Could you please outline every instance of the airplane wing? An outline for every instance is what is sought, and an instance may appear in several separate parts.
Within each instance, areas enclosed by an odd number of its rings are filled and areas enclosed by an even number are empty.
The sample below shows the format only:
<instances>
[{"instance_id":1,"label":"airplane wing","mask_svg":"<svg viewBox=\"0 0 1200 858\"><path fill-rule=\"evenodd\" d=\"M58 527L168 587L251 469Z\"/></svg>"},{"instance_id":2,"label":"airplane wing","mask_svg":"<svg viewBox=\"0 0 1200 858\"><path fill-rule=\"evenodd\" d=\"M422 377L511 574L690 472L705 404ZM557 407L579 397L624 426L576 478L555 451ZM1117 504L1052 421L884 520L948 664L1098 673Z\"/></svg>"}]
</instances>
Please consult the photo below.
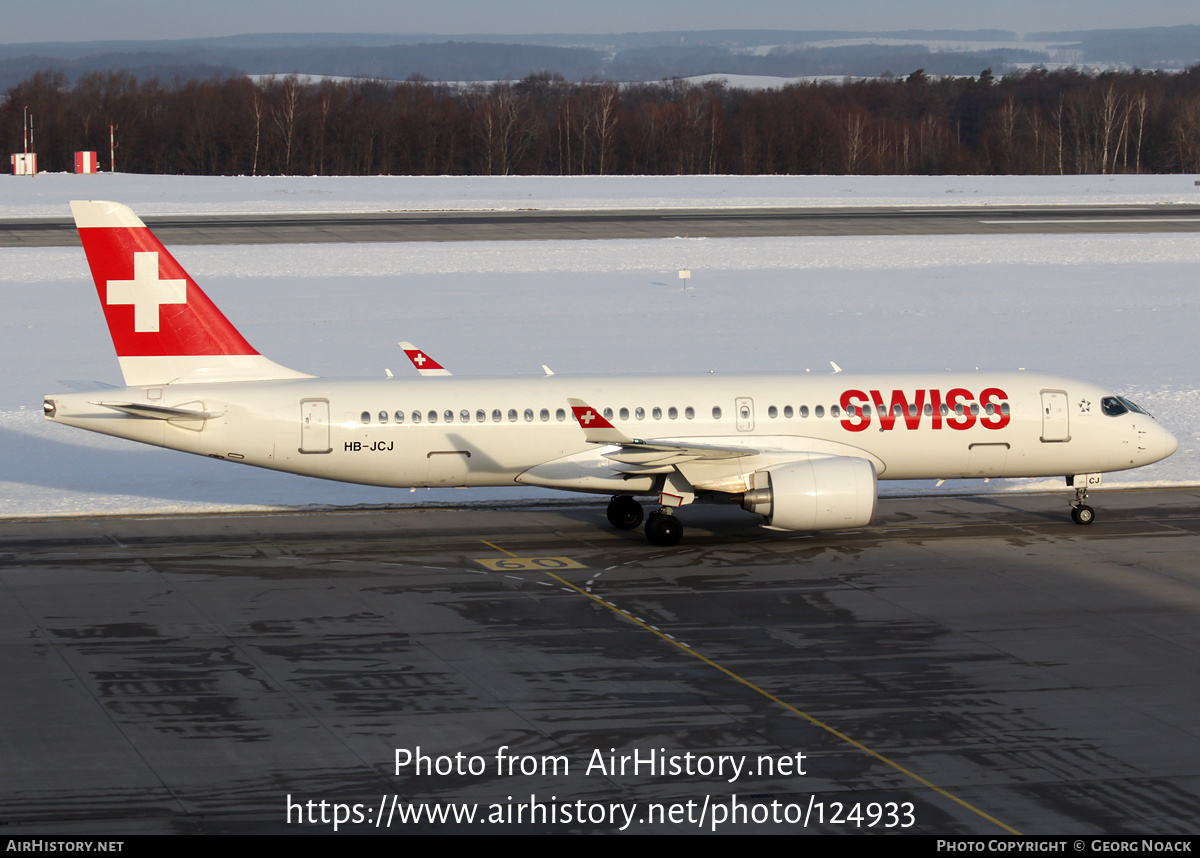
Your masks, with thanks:
<instances>
[{"instance_id":1,"label":"airplane wing","mask_svg":"<svg viewBox=\"0 0 1200 858\"><path fill-rule=\"evenodd\" d=\"M644 466L661 466L674 465L689 461L727 459L757 455L759 451L752 448L711 445L665 440L647 440L630 438L620 431L598 411L582 400L571 398L568 401L577 420L584 430L586 440L591 443L620 446L618 451L604 454L606 458L625 464Z\"/></svg>"}]
</instances>

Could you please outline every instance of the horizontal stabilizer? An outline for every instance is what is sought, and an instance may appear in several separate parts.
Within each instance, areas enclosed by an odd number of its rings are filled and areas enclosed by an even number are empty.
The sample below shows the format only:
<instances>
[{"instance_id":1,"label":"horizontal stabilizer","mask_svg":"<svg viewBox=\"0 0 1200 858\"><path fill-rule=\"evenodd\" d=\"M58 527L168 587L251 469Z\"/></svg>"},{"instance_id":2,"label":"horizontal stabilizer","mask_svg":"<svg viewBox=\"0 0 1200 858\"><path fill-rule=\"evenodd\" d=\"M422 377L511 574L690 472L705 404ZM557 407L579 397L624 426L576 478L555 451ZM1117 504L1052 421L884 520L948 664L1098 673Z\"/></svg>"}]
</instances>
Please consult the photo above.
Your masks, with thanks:
<instances>
[{"instance_id":1,"label":"horizontal stabilizer","mask_svg":"<svg viewBox=\"0 0 1200 858\"><path fill-rule=\"evenodd\" d=\"M117 385L107 383L98 381L90 381L70 379L63 379L58 382L66 387L79 392L94 391L105 389L118 389Z\"/></svg>"},{"instance_id":2,"label":"horizontal stabilizer","mask_svg":"<svg viewBox=\"0 0 1200 858\"><path fill-rule=\"evenodd\" d=\"M89 404L97 405L126 413L138 417L168 420L205 420L223 416L223 412L199 411L189 409L136 403L124 402L96 401Z\"/></svg>"}]
</instances>

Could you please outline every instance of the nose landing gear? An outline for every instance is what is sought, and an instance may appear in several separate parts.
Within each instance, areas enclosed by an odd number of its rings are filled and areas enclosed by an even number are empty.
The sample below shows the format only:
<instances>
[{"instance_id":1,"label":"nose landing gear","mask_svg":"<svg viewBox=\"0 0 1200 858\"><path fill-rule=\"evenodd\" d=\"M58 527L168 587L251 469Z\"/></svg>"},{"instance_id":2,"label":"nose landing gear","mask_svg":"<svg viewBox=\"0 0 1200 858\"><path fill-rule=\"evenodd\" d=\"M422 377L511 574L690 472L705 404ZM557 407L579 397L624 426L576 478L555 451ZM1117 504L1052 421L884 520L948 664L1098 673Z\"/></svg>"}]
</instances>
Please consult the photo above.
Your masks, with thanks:
<instances>
[{"instance_id":1,"label":"nose landing gear","mask_svg":"<svg viewBox=\"0 0 1200 858\"><path fill-rule=\"evenodd\" d=\"M1071 516L1073 521L1078 525L1089 525L1093 523L1095 516L1095 510L1084 502L1088 497L1088 493L1086 487L1076 487L1076 496L1075 501L1071 503L1072 509Z\"/></svg>"}]
</instances>

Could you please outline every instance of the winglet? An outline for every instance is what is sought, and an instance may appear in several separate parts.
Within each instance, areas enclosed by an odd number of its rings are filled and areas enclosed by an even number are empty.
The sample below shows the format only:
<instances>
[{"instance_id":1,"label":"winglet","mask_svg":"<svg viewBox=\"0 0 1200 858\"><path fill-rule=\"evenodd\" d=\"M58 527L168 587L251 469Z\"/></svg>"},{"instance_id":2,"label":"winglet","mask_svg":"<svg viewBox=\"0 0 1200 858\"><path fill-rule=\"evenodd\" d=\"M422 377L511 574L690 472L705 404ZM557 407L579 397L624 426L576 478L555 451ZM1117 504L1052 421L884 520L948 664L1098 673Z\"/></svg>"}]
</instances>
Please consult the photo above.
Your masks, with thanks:
<instances>
[{"instance_id":1,"label":"winglet","mask_svg":"<svg viewBox=\"0 0 1200 858\"><path fill-rule=\"evenodd\" d=\"M423 352L410 342L405 341L398 343L421 376L451 376L452 374L426 353Z\"/></svg>"},{"instance_id":2,"label":"winglet","mask_svg":"<svg viewBox=\"0 0 1200 858\"><path fill-rule=\"evenodd\" d=\"M631 445L637 443L626 436L617 429L597 410L592 408L580 399L569 398L568 400L577 421L584 430L586 440L591 443Z\"/></svg>"}]
</instances>

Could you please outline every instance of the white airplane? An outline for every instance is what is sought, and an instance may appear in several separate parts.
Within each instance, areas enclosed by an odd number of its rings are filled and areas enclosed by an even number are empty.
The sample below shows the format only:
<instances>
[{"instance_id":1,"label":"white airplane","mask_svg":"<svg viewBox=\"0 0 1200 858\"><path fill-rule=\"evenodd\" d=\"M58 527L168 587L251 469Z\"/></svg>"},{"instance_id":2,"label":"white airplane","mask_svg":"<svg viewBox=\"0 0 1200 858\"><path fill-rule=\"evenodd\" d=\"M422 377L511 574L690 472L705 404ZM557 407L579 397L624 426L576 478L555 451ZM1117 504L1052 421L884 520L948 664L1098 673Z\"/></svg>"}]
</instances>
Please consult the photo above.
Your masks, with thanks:
<instances>
[{"instance_id":1,"label":"white airplane","mask_svg":"<svg viewBox=\"0 0 1200 858\"><path fill-rule=\"evenodd\" d=\"M72 207L127 387L46 396L44 414L54 422L219 459L325 479L392 487L529 485L612 495L607 517L616 528L635 529L644 517L638 496L657 497L659 508L646 519L646 537L656 545L677 545L683 532L674 510L696 501L729 501L763 517L771 529L808 532L869 525L877 505L877 480L1064 476L1076 490L1071 514L1078 524L1090 524L1095 511L1083 501L1102 474L1163 460L1178 448L1174 437L1132 402L1086 381L1034 372L766 374L507 378L323 379L282 367L256 352L130 209L114 202L72 202Z\"/></svg>"}]
</instances>

